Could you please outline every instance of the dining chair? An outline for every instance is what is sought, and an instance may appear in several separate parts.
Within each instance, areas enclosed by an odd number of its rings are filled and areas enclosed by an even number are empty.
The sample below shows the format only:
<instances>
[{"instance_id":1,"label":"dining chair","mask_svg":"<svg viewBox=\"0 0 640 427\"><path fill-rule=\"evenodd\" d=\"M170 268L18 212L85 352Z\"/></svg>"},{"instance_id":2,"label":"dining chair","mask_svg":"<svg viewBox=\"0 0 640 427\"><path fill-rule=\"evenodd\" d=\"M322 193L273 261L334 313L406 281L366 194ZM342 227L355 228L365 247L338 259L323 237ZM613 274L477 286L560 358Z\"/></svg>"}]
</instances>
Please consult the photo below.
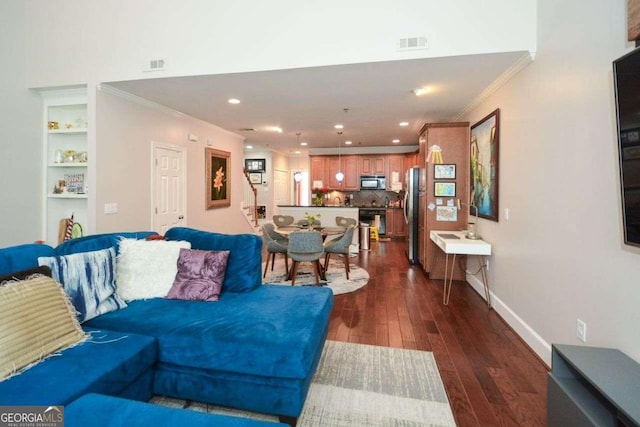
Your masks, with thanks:
<instances>
[{"instance_id":1,"label":"dining chair","mask_svg":"<svg viewBox=\"0 0 640 427\"><path fill-rule=\"evenodd\" d=\"M337 239L336 239L325 245L324 250L325 255L324 264L324 272L328 270L330 258L331 254L341 254L343 255L345 271L347 280L349 280L349 274L350 270L349 263L349 247L352 242L355 226L349 225L344 235Z\"/></svg>"},{"instance_id":2,"label":"dining chair","mask_svg":"<svg viewBox=\"0 0 640 427\"><path fill-rule=\"evenodd\" d=\"M271 223L266 223L262 225L263 232L262 236L267 248L267 260L265 265L265 269L263 274L263 278L266 277L266 274L269 263L269 258L271 258L271 270L273 271L276 253L284 254L285 260L285 269L287 276L289 275L288 260L288 256L287 252L288 248L289 240L284 236L275 232L275 226Z\"/></svg>"},{"instance_id":3,"label":"dining chair","mask_svg":"<svg viewBox=\"0 0 640 427\"><path fill-rule=\"evenodd\" d=\"M273 215L273 222L277 227L281 227L286 226L293 224L294 220L294 217L289 215Z\"/></svg>"},{"instance_id":4,"label":"dining chair","mask_svg":"<svg viewBox=\"0 0 640 427\"><path fill-rule=\"evenodd\" d=\"M348 218L340 216L337 216L335 220L336 221L336 225L339 226L347 228L349 226L354 226L354 228L357 224L357 220L353 218Z\"/></svg>"},{"instance_id":5,"label":"dining chair","mask_svg":"<svg viewBox=\"0 0 640 427\"><path fill-rule=\"evenodd\" d=\"M291 233L289 237L288 255L292 260L291 279L293 287L295 282L298 266L300 262L310 262L313 264L316 286L319 286L319 277L324 278L324 273L320 263L320 259L324 253L323 241L321 233L317 231L297 231Z\"/></svg>"}]
</instances>

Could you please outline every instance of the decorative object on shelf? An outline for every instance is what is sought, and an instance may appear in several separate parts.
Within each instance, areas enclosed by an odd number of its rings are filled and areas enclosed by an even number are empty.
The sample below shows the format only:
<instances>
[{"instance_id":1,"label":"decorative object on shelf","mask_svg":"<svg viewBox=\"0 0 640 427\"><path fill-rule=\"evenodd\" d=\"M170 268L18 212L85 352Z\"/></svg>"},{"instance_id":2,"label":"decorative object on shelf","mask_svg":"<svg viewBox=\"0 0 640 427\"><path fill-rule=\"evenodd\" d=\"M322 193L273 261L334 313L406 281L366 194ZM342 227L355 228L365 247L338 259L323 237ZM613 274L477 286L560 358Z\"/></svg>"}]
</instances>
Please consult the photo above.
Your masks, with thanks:
<instances>
[{"instance_id":1,"label":"decorative object on shelf","mask_svg":"<svg viewBox=\"0 0 640 427\"><path fill-rule=\"evenodd\" d=\"M266 160L264 159L245 159L245 170L248 172L266 172Z\"/></svg>"},{"instance_id":2,"label":"decorative object on shelf","mask_svg":"<svg viewBox=\"0 0 640 427\"><path fill-rule=\"evenodd\" d=\"M58 130L59 128L59 123L56 121L48 121L48 129L51 130Z\"/></svg>"},{"instance_id":3,"label":"decorative object on shelf","mask_svg":"<svg viewBox=\"0 0 640 427\"><path fill-rule=\"evenodd\" d=\"M477 207L479 216L497 222L499 218L498 212L499 144L499 110L498 108L471 127L470 161L471 177L471 204Z\"/></svg>"},{"instance_id":4,"label":"decorative object on shelf","mask_svg":"<svg viewBox=\"0 0 640 427\"><path fill-rule=\"evenodd\" d=\"M223 151L207 147L205 150L205 159L206 179L205 183L206 191L206 201L205 205L207 209L230 206L231 183L230 166L230 152Z\"/></svg>"},{"instance_id":5,"label":"decorative object on shelf","mask_svg":"<svg viewBox=\"0 0 640 427\"><path fill-rule=\"evenodd\" d=\"M84 194L84 173L71 173L67 174L63 174L66 182L66 191L70 193L80 194Z\"/></svg>"},{"instance_id":6,"label":"decorative object on shelf","mask_svg":"<svg viewBox=\"0 0 640 427\"><path fill-rule=\"evenodd\" d=\"M456 164L434 164L434 179L456 179Z\"/></svg>"},{"instance_id":7,"label":"decorative object on shelf","mask_svg":"<svg viewBox=\"0 0 640 427\"><path fill-rule=\"evenodd\" d=\"M442 150L440 146L436 145L431 145L433 146L429 147L428 153L426 161L428 163L441 164L443 163Z\"/></svg>"},{"instance_id":8,"label":"decorative object on shelf","mask_svg":"<svg viewBox=\"0 0 640 427\"><path fill-rule=\"evenodd\" d=\"M307 222L307 226L309 230L313 230L314 226L314 222L320 218L321 214L319 213L312 215L305 211L304 215L305 219Z\"/></svg>"},{"instance_id":9,"label":"decorative object on shelf","mask_svg":"<svg viewBox=\"0 0 640 427\"><path fill-rule=\"evenodd\" d=\"M66 184L65 180L58 180L53 189L53 194L61 194L65 192L66 192Z\"/></svg>"},{"instance_id":10,"label":"decorative object on shelf","mask_svg":"<svg viewBox=\"0 0 640 427\"><path fill-rule=\"evenodd\" d=\"M88 155L86 151L81 151L83 152L77 152L75 157L75 161L82 163L86 163L88 160Z\"/></svg>"},{"instance_id":11,"label":"decorative object on shelf","mask_svg":"<svg viewBox=\"0 0 640 427\"><path fill-rule=\"evenodd\" d=\"M318 206L322 206L324 202L324 195L328 194L328 189L326 188L314 188L312 192L314 193L313 205Z\"/></svg>"},{"instance_id":12,"label":"decorative object on shelf","mask_svg":"<svg viewBox=\"0 0 640 427\"><path fill-rule=\"evenodd\" d=\"M260 184L262 181L262 174L260 173L249 173L249 179L252 184Z\"/></svg>"},{"instance_id":13,"label":"decorative object on shelf","mask_svg":"<svg viewBox=\"0 0 640 427\"><path fill-rule=\"evenodd\" d=\"M54 156L54 163L63 163L64 161L64 151L59 149L55 151Z\"/></svg>"},{"instance_id":14,"label":"decorative object on shelf","mask_svg":"<svg viewBox=\"0 0 640 427\"><path fill-rule=\"evenodd\" d=\"M75 150L65 150L63 153L63 159L64 163L72 163L76 161L75 158L76 154Z\"/></svg>"},{"instance_id":15,"label":"decorative object on shelf","mask_svg":"<svg viewBox=\"0 0 640 427\"><path fill-rule=\"evenodd\" d=\"M456 194L456 182L434 182L434 193L435 197L454 197Z\"/></svg>"},{"instance_id":16,"label":"decorative object on shelf","mask_svg":"<svg viewBox=\"0 0 640 427\"><path fill-rule=\"evenodd\" d=\"M65 125L64 125L66 130L70 130L74 128L74 125L71 123L65 123Z\"/></svg>"}]
</instances>

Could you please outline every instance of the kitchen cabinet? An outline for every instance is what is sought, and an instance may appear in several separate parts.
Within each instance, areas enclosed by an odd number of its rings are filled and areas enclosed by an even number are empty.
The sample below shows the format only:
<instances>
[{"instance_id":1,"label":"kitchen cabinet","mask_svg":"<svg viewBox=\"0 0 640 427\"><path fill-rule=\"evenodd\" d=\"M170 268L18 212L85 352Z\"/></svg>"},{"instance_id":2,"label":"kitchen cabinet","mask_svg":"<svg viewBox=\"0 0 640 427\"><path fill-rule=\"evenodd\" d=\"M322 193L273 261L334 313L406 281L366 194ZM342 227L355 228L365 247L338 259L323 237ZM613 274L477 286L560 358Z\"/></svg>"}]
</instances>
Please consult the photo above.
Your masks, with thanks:
<instances>
[{"instance_id":1,"label":"kitchen cabinet","mask_svg":"<svg viewBox=\"0 0 640 427\"><path fill-rule=\"evenodd\" d=\"M339 182L336 177L337 172L341 170L345 173L341 166L341 159L337 156L329 156L325 158L325 173L326 181L324 182L326 187L330 190L342 190L342 182Z\"/></svg>"},{"instance_id":2,"label":"kitchen cabinet","mask_svg":"<svg viewBox=\"0 0 640 427\"><path fill-rule=\"evenodd\" d=\"M387 170L386 189L390 191L403 189L405 185L403 185L405 178L404 176L405 172L405 156L401 154L394 154L392 155L387 155L386 164L387 162ZM394 188L393 185L394 184L393 179L395 176L397 179L397 183L400 183L400 188Z\"/></svg>"},{"instance_id":3,"label":"kitchen cabinet","mask_svg":"<svg viewBox=\"0 0 640 427\"><path fill-rule=\"evenodd\" d=\"M418 160L418 152L414 152L416 153L407 153L405 156L405 170L407 170L413 167L420 167Z\"/></svg>"},{"instance_id":4,"label":"kitchen cabinet","mask_svg":"<svg viewBox=\"0 0 640 427\"><path fill-rule=\"evenodd\" d=\"M404 217L404 213L402 209L386 209L386 235L390 237L407 237L407 230L405 221Z\"/></svg>"},{"instance_id":5,"label":"kitchen cabinet","mask_svg":"<svg viewBox=\"0 0 640 427\"><path fill-rule=\"evenodd\" d=\"M358 162L358 157L354 155L350 156L342 156L342 163L343 171L345 175L342 188L346 191L358 191L360 183L359 181Z\"/></svg>"},{"instance_id":6,"label":"kitchen cabinet","mask_svg":"<svg viewBox=\"0 0 640 427\"><path fill-rule=\"evenodd\" d=\"M310 156L310 188L314 189L313 188L313 183L316 181L321 181L325 187L328 184L325 180L325 170L326 158L323 156Z\"/></svg>"},{"instance_id":7,"label":"kitchen cabinet","mask_svg":"<svg viewBox=\"0 0 640 427\"><path fill-rule=\"evenodd\" d=\"M421 154L426 154L432 145L438 145L442 148L443 163L456 165L456 180L438 180L438 182L456 182L456 197L435 197L434 190L434 163L426 163L426 168L421 171L424 176L424 182L425 200L420 202L419 221L419 232L424 233L420 238L419 258L424 270L433 279L444 279L445 256L438 256L434 265L431 265L434 251L440 251L430 239L429 234L431 230L461 230L467 228L468 210L465 206L457 212L457 220L453 221L438 220L437 213L438 207L455 206L457 198L466 203L469 198L468 193L469 149L470 131L468 123L446 123L424 124L419 137ZM462 268L455 266L453 280L465 280L466 275ZM435 208L433 210L427 209L432 203ZM465 266L465 260L461 258L461 265Z\"/></svg>"},{"instance_id":8,"label":"kitchen cabinet","mask_svg":"<svg viewBox=\"0 0 640 427\"><path fill-rule=\"evenodd\" d=\"M387 175L386 164L386 160L385 155L376 155L374 156L360 156L359 163L359 169L360 175Z\"/></svg>"}]
</instances>

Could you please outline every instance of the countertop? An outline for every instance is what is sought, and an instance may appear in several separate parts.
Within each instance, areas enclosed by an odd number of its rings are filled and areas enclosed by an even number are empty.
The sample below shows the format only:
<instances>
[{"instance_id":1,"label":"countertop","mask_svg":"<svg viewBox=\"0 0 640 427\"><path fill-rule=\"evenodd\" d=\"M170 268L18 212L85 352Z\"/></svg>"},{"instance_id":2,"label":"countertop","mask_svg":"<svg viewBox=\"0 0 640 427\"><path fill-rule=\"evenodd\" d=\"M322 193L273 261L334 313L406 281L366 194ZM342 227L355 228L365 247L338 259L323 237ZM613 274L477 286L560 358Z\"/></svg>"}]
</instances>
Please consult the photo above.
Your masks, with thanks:
<instances>
[{"instance_id":1,"label":"countertop","mask_svg":"<svg viewBox=\"0 0 640 427\"><path fill-rule=\"evenodd\" d=\"M357 209L362 208L366 209L369 208L385 208L382 206L350 206L336 205L318 206L310 205L312 206L292 205L277 205L278 207L295 208L331 208L353 208ZM395 209L400 210L403 208L399 207L388 207L385 209Z\"/></svg>"}]
</instances>

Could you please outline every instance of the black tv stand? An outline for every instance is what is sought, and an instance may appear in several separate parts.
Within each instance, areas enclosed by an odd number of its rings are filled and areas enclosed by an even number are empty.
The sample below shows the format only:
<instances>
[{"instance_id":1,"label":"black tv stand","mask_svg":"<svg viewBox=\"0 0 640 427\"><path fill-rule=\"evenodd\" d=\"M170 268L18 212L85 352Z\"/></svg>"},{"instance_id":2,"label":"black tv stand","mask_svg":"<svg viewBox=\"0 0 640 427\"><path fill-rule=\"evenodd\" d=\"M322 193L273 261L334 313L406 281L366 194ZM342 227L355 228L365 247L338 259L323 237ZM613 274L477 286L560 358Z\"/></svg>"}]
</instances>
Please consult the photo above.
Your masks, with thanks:
<instances>
[{"instance_id":1,"label":"black tv stand","mask_svg":"<svg viewBox=\"0 0 640 427\"><path fill-rule=\"evenodd\" d=\"M610 426L617 427L640 426L640 365L620 351L616 349L562 345L552 345L552 368L548 378L548 394L547 415L549 427L559 427Z\"/></svg>"}]
</instances>

